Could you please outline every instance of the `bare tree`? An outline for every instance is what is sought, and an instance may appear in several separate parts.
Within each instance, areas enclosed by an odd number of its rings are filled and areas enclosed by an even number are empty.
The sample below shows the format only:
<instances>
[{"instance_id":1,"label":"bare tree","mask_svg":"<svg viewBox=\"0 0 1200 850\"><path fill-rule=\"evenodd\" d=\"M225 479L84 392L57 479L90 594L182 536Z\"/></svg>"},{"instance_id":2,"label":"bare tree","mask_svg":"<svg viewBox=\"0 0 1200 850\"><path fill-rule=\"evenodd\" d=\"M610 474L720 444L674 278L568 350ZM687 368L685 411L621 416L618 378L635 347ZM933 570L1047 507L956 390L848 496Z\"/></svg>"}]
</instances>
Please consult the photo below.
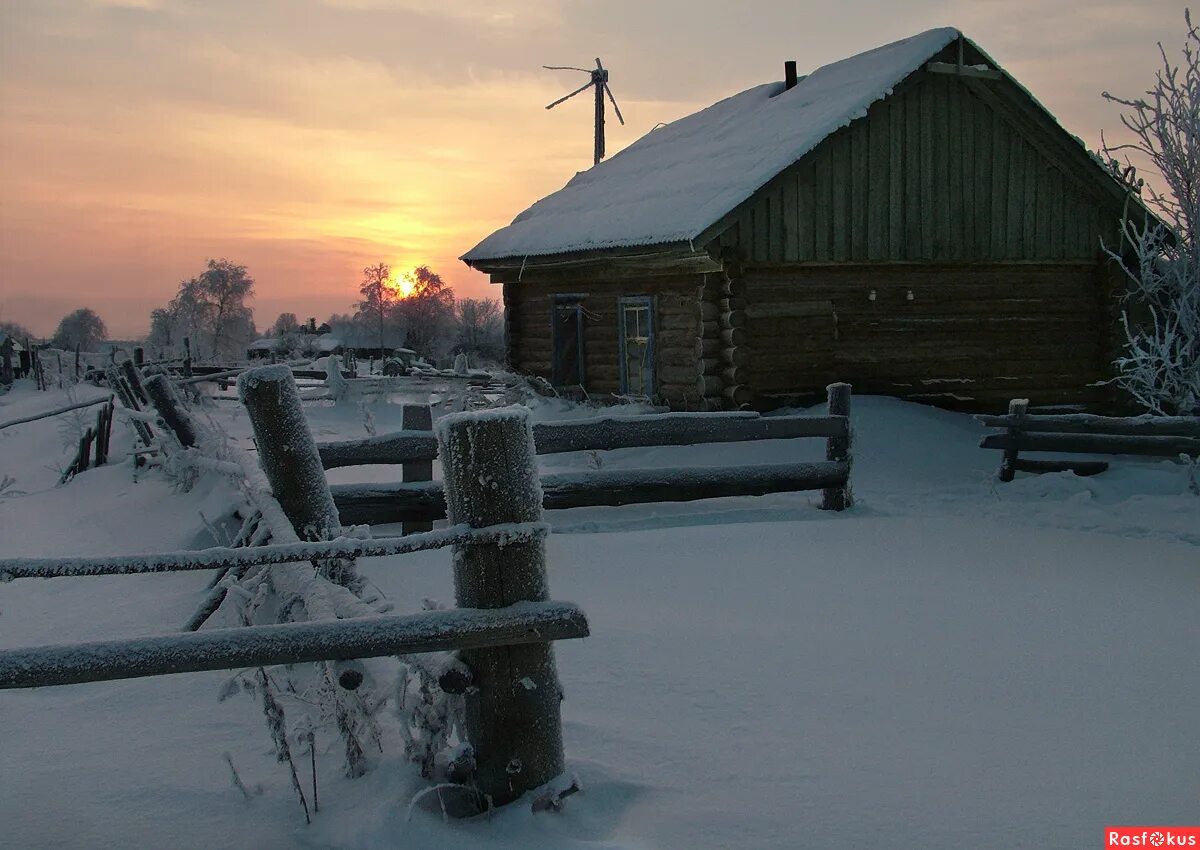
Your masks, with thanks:
<instances>
[{"instance_id":1,"label":"bare tree","mask_svg":"<svg viewBox=\"0 0 1200 850\"><path fill-rule=\"evenodd\" d=\"M1122 314L1126 351L1116 361L1119 385L1150 412L1157 414L1200 414L1200 226L1200 30L1191 23L1190 11L1185 10L1186 33L1181 62L1173 64L1160 42L1162 65L1151 88L1140 98L1126 99L1103 92L1104 98L1126 108L1120 119L1134 140L1118 146L1103 145L1103 153L1112 171L1129 186L1130 196L1121 229L1122 245L1104 248L1122 266L1129 281ZM1166 190L1159 192L1137 177L1132 155L1160 174ZM1142 207L1142 199L1156 215L1134 215L1129 207Z\"/></svg>"},{"instance_id":2,"label":"bare tree","mask_svg":"<svg viewBox=\"0 0 1200 850\"><path fill-rule=\"evenodd\" d=\"M53 344L59 348L72 348L78 344L83 351L93 351L108 335L106 325L96 312L88 308L81 308L65 316L60 322L53 338Z\"/></svg>"}]
</instances>

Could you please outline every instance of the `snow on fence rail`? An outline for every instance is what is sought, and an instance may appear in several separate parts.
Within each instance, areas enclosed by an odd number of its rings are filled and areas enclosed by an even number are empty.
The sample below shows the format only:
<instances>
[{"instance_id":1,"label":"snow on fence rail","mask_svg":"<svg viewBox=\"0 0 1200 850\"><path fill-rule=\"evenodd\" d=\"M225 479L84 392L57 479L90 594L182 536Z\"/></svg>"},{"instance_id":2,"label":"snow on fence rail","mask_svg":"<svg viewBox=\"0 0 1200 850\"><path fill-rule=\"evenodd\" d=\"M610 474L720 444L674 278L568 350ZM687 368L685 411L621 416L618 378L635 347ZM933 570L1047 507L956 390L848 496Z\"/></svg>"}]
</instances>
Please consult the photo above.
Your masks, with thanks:
<instances>
[{"instance_id":1,"label":"snow on fence rail","mask_svg":"<svg viewBox=\"0 0 1200 850\"><path fill-rule=\"evenodd\" d=\"M440 651L512 646L588 636L588 625L582 609L570 602L520 602L503 608L433 611L407 615L381 615L332 621L315 621L222 629L85 643L29 647L0 652L0 689L32 688L215 670L227 670L327 660L343 660Z\"/></svg>"},{"instance_id":2,"label":"snow on fence rail","mask_svg":"<svg viewBox=\"0 0 1200 850\"><path fill-rule=\"evenodd\" d=\"M1032 415L1028 413L1028 399L1015 399L1010 402L1008 415L977 415L976 419L985 425L1005 429L1003 433L986 435L980 441L980 447L1003 450L1004 454L998 476L1001 481L1012 481L1017 471L1037 473L1071 471L1079 475L1092 475L1105 471L1109 464L1103 461L1031 459L1018 457L1021 451L1056 452L1087 454L1125 454L1163 457L1200 456L1200 417L1149 417L1122 418L1082 414L1054 415Z\"/></svg>"},{"instance_id":3,"label":"snow on fence rail","mask_svg":"<svg viewBox=\"0 0 1200 850\"><path fill-rule=\"evenodd\" d=\"M761 417L755 413L674 413L632 417L603 417L564 423L540 423L532 426L536 453L543 454L599 449L813 437L827 437L827 462L704 468L665 468L542 475L543 506L548 509L674 501L821 489L825 509L843 510L849 503L850 447L850 384L834 384L829 387L828 415L821 417ZM344 522L375 524L416 520L433 520L445 517L445 500L438 483L403 483L337 485L330 489ZM324 468L373 463L396 463L437 457L437 442L417 431L402 431L365 439L317 444Z\"/></svg>"},{"instance_id":4,"label":"snow on fence rail","mask_svg":"<svg viewBox=\"0 0 1200 850\"><path fill-rule=\"evenodd\" d=\"M249 413L272 494L257 506L283 543L254 550L222 549L98 559L8 559L0 563L0 577L47 577L267 565L277 593L296 601L307 621L95 643L0 651L0 688L23 688L195 671L348 659L454 649L466 675L465 737L474 754L459 815L505 804L559 777L564 769L559 686L550 641L588 635L587 617L576 605L548 599L541 496L528 411L517 408L451 415L440 420L437 437L445 471L445 491L437 490L453 526L441 531L383 540L327 539L341 527L290 369L282 365L254 369L240 377L239 391ZM305 588L323 580L320 570L294 567L295 562L332 563L336 558L409 552L452 545L457 609L412 615L358 616L364 608L345 584L310 593Z\"/></svg>"}]
</instances>

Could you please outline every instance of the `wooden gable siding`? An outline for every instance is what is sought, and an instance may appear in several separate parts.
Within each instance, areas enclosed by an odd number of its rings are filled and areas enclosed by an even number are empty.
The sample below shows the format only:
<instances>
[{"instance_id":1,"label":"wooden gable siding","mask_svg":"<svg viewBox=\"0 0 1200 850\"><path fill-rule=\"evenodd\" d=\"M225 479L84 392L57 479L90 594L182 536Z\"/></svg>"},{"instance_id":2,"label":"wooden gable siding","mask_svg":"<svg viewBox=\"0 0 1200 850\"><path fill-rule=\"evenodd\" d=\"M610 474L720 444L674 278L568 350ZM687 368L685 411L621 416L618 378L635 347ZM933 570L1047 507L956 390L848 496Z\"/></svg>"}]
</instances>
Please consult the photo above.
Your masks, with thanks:
<instances>
[{"instance_id":1,"label":"wooden gable siding","mask_svg":"<svg viewBox=\"0 0 1200 850\"><path fill-rule=\"evenodd\" d=\"M1101 277L1105 267L1092 263L912 266L904 263L749 271L746 275L749 384L759 397L820 394L829 381L851 381L857 392L878 393L977 409L1001 409L1011 397L1028 397L1036 404L1098 404L1108 400L1104 390L1087 386L1111 376Z\"/></svg>"},{"instance_id":2,"label":"wooden gable siding","mask_svg":"<svg viewBox=\"0 0 1200 850\"><path fill-rule=\"evenodd\" d=\"M966 81L952 75L918 72L892 96L871 106L867 116L832 135L806 157L774 179L716 238L713 248L734 249L747 265L843 262L962 262L1094 260L1102 236L1113 242L1120 207L1098 187L1082 150L1073 150L1058 128L1048 127L1018 106L1005 106L1009 96L1028 99L1023 93L1002 96L994 87L1016 88L1007 81Z\"/></svg>"},{"instance_id":3,"label":"wooden gable siding","mask_svg":"<svg viewBox=\"0 0 1200 850\"><path fill-rule=\"evenodd\" d=\"M552 374L551 313L555 295L570 294L585 295L580 301L584 312L584 354L585 390L596 400L605 400L620 391L620 350L618 320L618 299L624 296L653 296L655 381L656 395L675 408L693 408L699 405L697 386L701 366L696 357L696 344L701 332L699 292L705 275L676 275L635 279L599 279L567 274L560 277L544 277L538 280L504 284L508 362L513 370L550 379Z\"/></svg>"}]
</instances>

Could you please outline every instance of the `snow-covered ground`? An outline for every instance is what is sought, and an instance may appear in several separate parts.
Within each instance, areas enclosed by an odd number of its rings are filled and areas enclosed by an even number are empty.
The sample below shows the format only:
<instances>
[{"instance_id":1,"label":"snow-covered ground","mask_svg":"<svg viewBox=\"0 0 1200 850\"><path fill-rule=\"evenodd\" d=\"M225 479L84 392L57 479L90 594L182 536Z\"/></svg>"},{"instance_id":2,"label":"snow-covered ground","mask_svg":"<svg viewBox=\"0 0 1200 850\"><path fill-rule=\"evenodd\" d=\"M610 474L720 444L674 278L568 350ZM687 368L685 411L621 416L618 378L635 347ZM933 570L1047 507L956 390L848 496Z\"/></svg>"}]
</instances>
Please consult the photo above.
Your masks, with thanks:
<instances>
[{"instance_id":1,"label":"snow-covered ground","mask_svg":"<svg viewBox=\"0 0 1200 850\"><path fill-rule=\"evenodd\" d=\"M969 417L882 398L855 398L855 509L839 515L816 510L817 493L555 512L548 550L552 596L585 606L593 636L557 644L567 757L584 788L559 814L532 814L524 804L469 822L450 822L407 803L422 785L391 728L368 776L342 779L336 749L319 756L320 811L306 827L286 771L274 761L260 706L247 696L216 700L227 673L209 673L0 693L0 847L493 847L497 848L952 847L1097 847L1105 824L1194 823L1200 814L1200 508L1180 465L1118 457L1102 476L1049 475L996 483L999 453L975 448L982 429ZM0 473L17 479L0 498L0 555L121 554L208 545L202 517L220 516L227 484L206 480L184 495L151 472L134 482L128 464L90 470L63 487L53 486L69 457L70 424L59 418L0 430ZM169 632L179 628L203 597L207 573L10 582L0 587L0 647ZM820 458L821 440L613 451L542 457L546 470L690 464L722 465ZM449 551L440 551L362 561L361 569L403 610L417 610L423 596L453 602ZM328 405L309 408L317 439L364 436L361 411ZM62 395L20 388L0 399L0 423L64 403ZM336 481L396 479L395 467L336 469ZM222 402L211 415L234 435L250 433L235 404ZM379 434L400 427L400 407L378 403L370 408ZM590 415L587 410L544 403L534 411L541 419ZM248 800L232 785L226 752L249 787L263 791ZM118 422L113 453L128 449L130 439Z\"/></svg>"}]
</instances>

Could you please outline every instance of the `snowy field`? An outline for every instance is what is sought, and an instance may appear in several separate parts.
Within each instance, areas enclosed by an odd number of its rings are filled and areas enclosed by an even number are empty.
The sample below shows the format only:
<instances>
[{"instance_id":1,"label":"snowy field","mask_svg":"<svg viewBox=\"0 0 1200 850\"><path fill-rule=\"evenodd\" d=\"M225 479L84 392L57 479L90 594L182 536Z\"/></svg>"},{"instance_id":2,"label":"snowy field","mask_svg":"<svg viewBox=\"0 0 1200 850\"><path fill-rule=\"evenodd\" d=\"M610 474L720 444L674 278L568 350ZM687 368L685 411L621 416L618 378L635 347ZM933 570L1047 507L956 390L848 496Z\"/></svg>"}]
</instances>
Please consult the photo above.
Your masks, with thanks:
<instances>
[{"instance_id":1,"label":"snowy field","mask_svg":"<svg viewBox=\"0 0 1200 850\"><path fill-rule=\"evenodd\" d=\"M559 814L532 814L524 804L466 823L407 806L422 785L392 729L366 778L342 779L337 749L319 756L320 811L306 827L285 769L274 761L259 703L246 696L216 700L227 673L194 674L0 693L0 847L125 848L407 848L1094 847L1104 825L1194 823L1200 815L1200 505L1180 465L1121 457L1094 479L1062 474L995 482L999 453L975 448L983 429L972 418L888 399L854 399L856 508L840 515L817 510L818 493L554 512L548 548L551 597L580 603L590 615L591 638L557 643L567 759L584 787ZM121 554L210 545L201 516L218 517L228 498L224 482L206 480L184 495L150 472L134 483L128 464L91 470L56 488L73 420L69 415L0 430L0 475L16 479L0 496L0 555ZM16 581L0 586L0 646L10 647L177 631L203 598L207 573ZM604 468L689 464L718 465L817 459L823 440L614 451L598 457ZM362 561L361 568L404 612L430 597L452 604L450 553L445 551ZM364 436L360 411L315 405L309 419L319 439ZM0 400L0 423L64 403L63 395L20 388ZM395 480L398 468L337 469L334 481ZM231 434L250 430L236 405L223 401L211 413ZM546 470L586 469L598 459L585 453L542 458ZM400 407L380 403L371 409L379 433L399 428ZM259 794L248 800L231 784L225 752ZM534 411L543 420L595 414L547 403ZM129 448L128 429L117 422L113 454Z\"/></svg>"}]
</instances>

